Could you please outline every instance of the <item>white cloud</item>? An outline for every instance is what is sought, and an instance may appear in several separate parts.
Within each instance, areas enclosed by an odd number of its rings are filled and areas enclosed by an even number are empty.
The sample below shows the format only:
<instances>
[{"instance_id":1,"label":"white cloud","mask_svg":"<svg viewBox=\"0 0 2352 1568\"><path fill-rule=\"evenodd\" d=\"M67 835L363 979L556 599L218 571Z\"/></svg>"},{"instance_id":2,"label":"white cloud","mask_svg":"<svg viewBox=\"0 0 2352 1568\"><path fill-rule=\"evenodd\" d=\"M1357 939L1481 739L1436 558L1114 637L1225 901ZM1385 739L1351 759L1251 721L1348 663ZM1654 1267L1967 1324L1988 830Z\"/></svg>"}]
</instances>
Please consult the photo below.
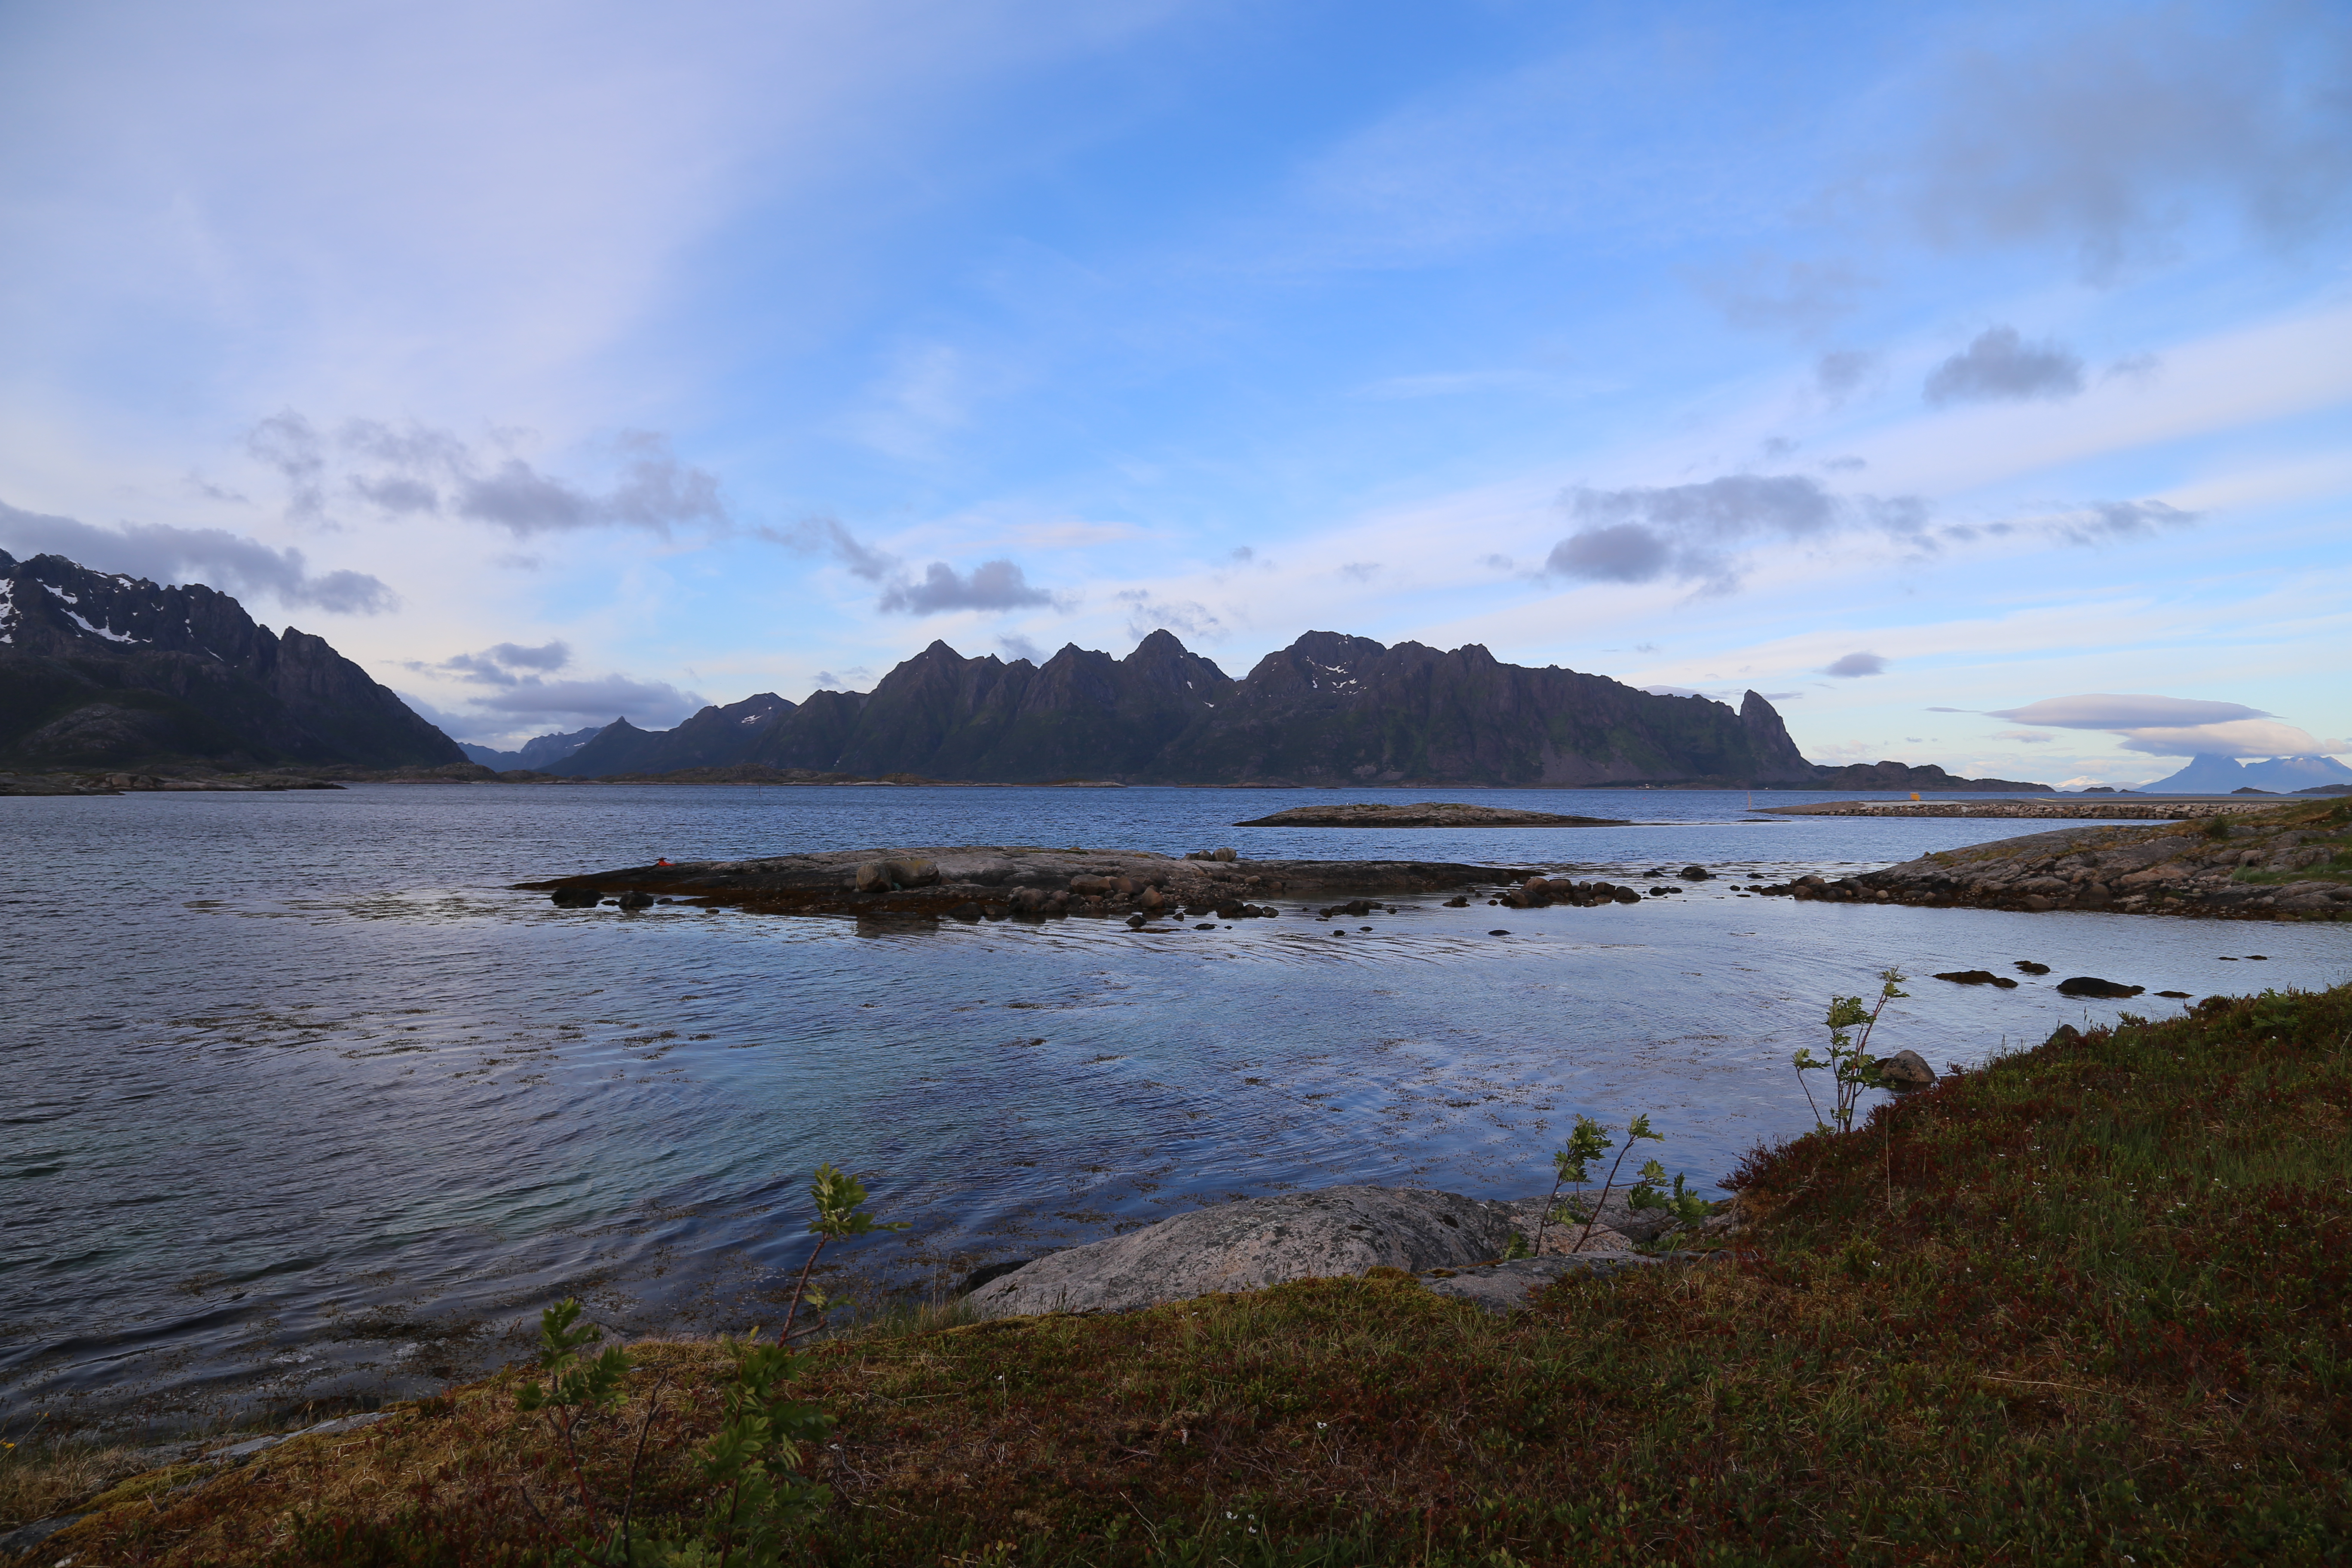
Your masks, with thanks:
<instances>
[{"instance_id":1,"label":"white cloud","mask_svg":"<svg viewBox=\"0 0 2352 1568\"><path fill-rule=\"evenodd\" d=\"M2266 719L2252 719L2193 726L2140 728L2119 731L2125 750L2158 756L2224 755L2239 757L2331 754L2352 751L2352 742L2335 740L2322 742L2298 727Z\"/></svg>"},{"instance_id":2,"label":"white cloud","mask_svg":"<svg viewBox=\"0 0 2352 1568\"><path fill-rule=\"evenodd\" d=\"M1882 656L1866 651L1846 653L1822 668L1821 673L1833 677L1849 679L1880 675L1887 669L1889 661Z\"/></svg>"},{"instance_id":3,"label":"white cloud","mask_svg":"<svg viewBox=\"0 0 2352 1568\"><path fill-rule=\"evenodd\" d=\"M2242 720L2273 716L2237 703L2142 694L2084 694L2041 700L2020 708L1989 711L1990 716L2036 726L2091 730L2122 730L2150 726L2189 726L2216 724Z\"/></svg>"}]
</instances>

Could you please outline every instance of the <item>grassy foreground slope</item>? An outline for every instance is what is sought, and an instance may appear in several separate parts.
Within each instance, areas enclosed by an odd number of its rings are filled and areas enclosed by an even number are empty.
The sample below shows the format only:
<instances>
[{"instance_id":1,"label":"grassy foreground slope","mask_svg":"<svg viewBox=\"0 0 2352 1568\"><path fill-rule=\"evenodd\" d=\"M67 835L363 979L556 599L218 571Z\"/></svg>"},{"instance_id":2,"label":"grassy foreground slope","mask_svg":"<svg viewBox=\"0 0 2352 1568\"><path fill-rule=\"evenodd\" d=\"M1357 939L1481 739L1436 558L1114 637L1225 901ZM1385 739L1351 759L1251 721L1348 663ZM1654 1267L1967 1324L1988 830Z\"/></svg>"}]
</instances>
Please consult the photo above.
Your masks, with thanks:
<instances>
[{"instance_id":1,"label":"grassy foreground slope","mask_svg":"<svg viewBox=\"0 0 2352 1568\"><path fill-rule=\"evenodd\" d=\"M2352 986L2206 1004L2187 1017L2058 1038L1886 1109L1849 1138L1817 1133L1754 1157L1736 1180L1752 1223L1734 1249L1707 1262L1558 1286L1510 1321L1489 1319L1400 1278L1319 1281L1118 1316L1026 1319L846 1339L818 1349L801 1391L839 1419L811 1467L834 1492L813 1531L785 1557L825 1563L2284 1563L2343 1561L2352 1511ZM512 1563L557 1561L565 1534L617 1514L646 1400L659 1391L635 1504L638 1529L670 1532L698 1504L690 1449L716 1423L716 1347L640 1344L626 1405L592 1426L582 1477L562 1467L541 1423L516 1413L511 1373L415 1406L367 1431L290 1443L190 1491L150 1490L53 1539L39 1562Z\"/></svg>"}]
</instances>

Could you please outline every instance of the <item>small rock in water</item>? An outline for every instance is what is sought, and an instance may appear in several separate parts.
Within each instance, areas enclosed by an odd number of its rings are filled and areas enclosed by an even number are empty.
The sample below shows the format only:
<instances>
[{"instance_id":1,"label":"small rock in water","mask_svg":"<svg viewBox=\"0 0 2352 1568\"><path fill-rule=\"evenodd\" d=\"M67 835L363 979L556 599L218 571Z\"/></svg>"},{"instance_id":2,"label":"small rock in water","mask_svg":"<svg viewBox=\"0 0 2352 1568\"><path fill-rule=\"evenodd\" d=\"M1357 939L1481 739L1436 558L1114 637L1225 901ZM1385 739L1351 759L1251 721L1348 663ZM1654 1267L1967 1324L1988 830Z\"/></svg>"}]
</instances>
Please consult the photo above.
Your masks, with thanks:
<instances>
[{"instance_id":1,"label":"small rock in water","mask_svg":"<svg viewBox=\"0 0 2352 1568\"><path fill-rule=\"evenodd\" d=\"M1878 1062L1877 1066L1884 1080L1898 1088L1916 1088L1933 1086L1937 1076L1927 1061L1915 1051L1906 1049Z\"/></svg>"},{"instance_id":2,"label":"small rock in water","mask_svg":"<svg viewBox=\"0 0 2352 1568\"><path fill-rule=\"evenodd\" d=\"M2051 972L2049 965L2032 961L2015 961L2013 967L2022 973L2034 975L2045 974Z\"/></svg>"},{"instance_id":3,"label":"small rock in water","mask_svg":"<svg viewBox=\"0 0 2352 1568\"><path fill-rule=\"evenodd\" d=\"M2257 954L2242 955L2246 961L2263 962L2267 960L2267 955Z\"/></svg>"},{"instance_id":4,"label":"small rock in water","mask_svg":"<svg viewBox=\"0 0 2352 1568\"><path fill-rule=\"evenodd\" d=\"M1445 908L1468 908L1469 900L1466 896L1458 895L1444 902Z\"/></svg>"},{"instance_id":5,"label":"small rock in water","mask_svg":"<svg viewBox=\"0 0 2352 1568\"><path fill-rule=\"evenodd\" d=\"M1489 936L1507 936L1511 933L1506 929L1496 929L1489 931Z\"/></svg>"},{"instance_id":6,"label":"small rock in water","mask_svg":"<svg viewBox=\"0 0 2352 1568\"><path fill-rule=\"evenodd\" d=\"M2175 990L2161 990L2154 994L2159 996L2173 999L2186 999L2191 994L2186 992Z\"/></svg>"},{"instance_id":7,"label":"small rock in water","mask_svg":"<svg viewBox=\"0 0 2352 1568\"><path fill-rule=\"evenodd\" d=\"M550 900L558 908L593 908L600 902L600 895L595 889L574 888L562 888L553 891Z\"/></svg>"},{"instance_id":8,"label":"small rock in water","mask_svg":"<svg viewBox=\"0 0 2352 1568\"><path fill-rule=\"evenodd\" d=\"M2015 988L2020 982L1981 969L1938 973L1932 977L1944 981L1969 985L1990 984L2003 988Z\"/></svg>"},{"instance_id":9,"label":"small rock in water","mask_svg":"<svg viewBox=\"0 0 2352 1568\"><path fill-rule=\"evenodd\" d=\"M1125 923L1131 929L1140 929L1148 923L1148 917L1140 912L1129 915Z\"/></svg>"},{"instance_id":10,"label":"small rock in water","mask_svg":"<svg viewBox=\"0 0 2352 1568\"><path fill-rule=\"evenodd\" d=\"M1689 865L1683 868L1678 874L1683 880L1700 881L1713 879L1712 875L1704 866Z\"/></svg>"},{"instance_id":11,"label":"small rock in water","mask_svg":"<svg viewBox=\"0 0 2352 1568\"><path fill-rule=\"evenodd\" d=\"M2127 986L2098 977L2076 976L2063 981L2056 986L2060 994L2071 996L2125 999L2141 994L2144 988L2137 985Z\"/></svg>"}]
</instances>

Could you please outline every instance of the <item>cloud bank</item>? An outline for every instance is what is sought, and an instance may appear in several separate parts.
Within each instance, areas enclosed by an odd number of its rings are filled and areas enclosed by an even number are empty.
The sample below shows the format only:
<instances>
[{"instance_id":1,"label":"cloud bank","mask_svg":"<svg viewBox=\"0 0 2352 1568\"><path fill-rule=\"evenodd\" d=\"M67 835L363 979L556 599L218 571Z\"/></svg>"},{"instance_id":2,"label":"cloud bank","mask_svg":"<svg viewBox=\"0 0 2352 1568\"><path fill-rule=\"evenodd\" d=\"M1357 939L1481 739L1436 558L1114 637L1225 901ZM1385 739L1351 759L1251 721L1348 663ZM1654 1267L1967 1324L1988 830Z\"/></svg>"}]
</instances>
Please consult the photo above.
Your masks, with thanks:
<instances>
[{"instance_id":1,"label":"cloud bank","mask_svg":"<svg viewBox=\"0 0 2352 1568\"><path fill-rule=\"evenodd\" d=\"M373 575L345 570L312 574L299 549L276 549L248 537L216 529L187 529L161 524L123 523L114 528L98 527L63 517L35 513L0 503L0 542L20 556L42 553L60 554L92 569L182 585L202 584L241 599L265 595L285 606L345 615L377 615L395 608L400 601L386 584Z\"/></svg>"},{"instance_id":2,"label":"cloud bank","mask_svg":"<svg viewBox=\"0 0 2352 1568\"><path fill-rule=\"evenodd\" d=\"M1925 379L1922 396L1933 406L1971 401L2062 400L2080 394L2084 384L2083 361L2053 342L2028 345L2014 328L1998 325L1980 333L1963 353L1949 357Z\"/></svg>"},{"instance_id":3,"label":"cloud bank","mask_svg":"<svg viewBox=\"0 0 2352 1568\"><path fill-rule=\"evenodd\" d=\"M257 423L247 437L247 452L278 474L286 486L288 516L316 524L352 504L387 517L443 516L499 528L519 538L604 527L638 529L666 537L677 528L696 525L724 533L733 525L714 475L680 461L659 433L624 430L591 455L607 471L604 484L592 486L546 472L513 450L515 434L499 431L478 443L415 421L401 426L357 417L327 433L290 408Z\"/></svg>"},{"instance_id":4,"label":"cloud bank","mask_svg":"<svg viewBox=\"0 0 2352 1568\"><path fill-rule=\"evenodd\" d=\"M1719 591L1736 584L1738 574L1727 552L1754 542L1807 541L1851 528L1866 527L1916 539L1927 522L1927 505L1913 497L1838 496L1810 477L1738 474L1686 485L1603 490L1580 488L1568 492L1563 504L1580 527L1552 548L1544 565L1547 574L1602 583L1644 583L1665 577L1704 582Z\"/></svg>"},{"instance_id":5,"label":"cloud bank","mask_svg":"<svg viewBox=\"0 0 2352 1568\"><path fill-rule=\"evenodd\" d=\"M1990 711L1990 716L2035 727L2107 731L2120 737L2124 750L2158 756L2223 755L2236 757L2334 754L2352 750L2352 742L2317 740L2305 730L2276 721L2274 716L2242 704L2143 694L2084 694L2047 700L2011 710Z\"/></svg>"}]
</instances>

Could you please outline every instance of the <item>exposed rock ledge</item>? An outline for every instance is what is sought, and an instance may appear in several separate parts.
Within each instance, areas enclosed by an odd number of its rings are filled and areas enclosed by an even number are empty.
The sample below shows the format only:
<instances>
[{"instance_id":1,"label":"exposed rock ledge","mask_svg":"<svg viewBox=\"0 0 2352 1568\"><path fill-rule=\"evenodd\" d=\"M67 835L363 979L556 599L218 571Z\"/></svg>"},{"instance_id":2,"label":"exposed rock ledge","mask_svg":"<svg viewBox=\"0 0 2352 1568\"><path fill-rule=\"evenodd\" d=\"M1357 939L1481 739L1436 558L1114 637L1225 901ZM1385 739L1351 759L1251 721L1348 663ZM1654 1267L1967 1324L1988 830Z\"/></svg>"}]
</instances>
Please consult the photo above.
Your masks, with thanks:
<instances>
[{"instance_id":1,"label":"exposed rock ledge","mask_svg":"<svg viewBox=\"0 0 2352 1568\"><path fill-rule=\"evenodd\" d=\"M1545 1237L1544 1256L1502 1264L1514 1235L1528 1236L1543 1205L1541 1197L1509 1203L1415 1189L1340 1186L1201 1208L1122 1236L1048 1255L981 1284L967 1299L976 1313L989 1317L1062 1311L1125 1310L1213 1293L1244 1291L1305 1279L1360 1276L1376 1268L1429 1275L1429 1287L1501 1311L1523 1300L1529 1288L1570 1271L1651 1266L1661 1259L1633 1251L1625 1235L1596 1226L1586 1251L1570 1254L1580 1232L1555 1226ZM1602 1219L1623 1216L1628 1226L1654 1234L1664 1223L1617 1203L1603 1210Z\"/></svg>"},{"instance_id":2,"label":"exposed rock ledge","mask_svg":"<svg viewBox=\"0 0 2352 1568\"><path fill-rule=\"evenodd\" d=\"M2270 801L2158 800L2127 802L2046 799L2042 800L1935 801L1871 801L1831 802L1756 807L1757 813L1787 816L2010 818L2025 819L2179 820L2244 814L2267 809Z\"/></svg>"},{"instance_id":3,"label":"exposed rock ledge","mask_svg":"<svg viewBox=\"0 0 2352 1568\"><path fill-rule=\"evenodd\" d=\"M1407 805L1363 804L1302 806L1236 824L1244 826L1430 827L1626 826L1626 819L1612 819L1455 803L1422 803Z\"/></svg>"},{"instance_id":4,"label":"exposed rock ledge","mask_svg":"<svg viewBox=\"0 0 2352 1568\"><path fill-rule=\"evenodd\" d=\"M2352 920L2352 803L2297 803L2252 815L2147 828L2080 827L2037 834L1931 854L1888 868L1832 882L1816 876L1756 890L1828 901L1864 901L2008 909L2036 912L2064 909L2266 920Z\"/></svg>"},{"instance_id":5,"label":"exposed rock ledge","mask_svg":"<svg viewBox=\"0 0 2352 1568\"><path fill-rule=\"evenodd\" d=\"M1411 860L1307 861L1178 858L1143 851L1026 847L958 847L823 852L741 860L660 863L517 885L523 889L551 892L557 902L594 902L596 895L663 896L782 912L922 915L977 920L983 915L1045 918L1070 915L1174 915L1185 910L1227 917L1276 912L1250 901L1258 897L1411 893L1503 884L1528 877L1526 869Z\"/></svg>"}]
</instances>

